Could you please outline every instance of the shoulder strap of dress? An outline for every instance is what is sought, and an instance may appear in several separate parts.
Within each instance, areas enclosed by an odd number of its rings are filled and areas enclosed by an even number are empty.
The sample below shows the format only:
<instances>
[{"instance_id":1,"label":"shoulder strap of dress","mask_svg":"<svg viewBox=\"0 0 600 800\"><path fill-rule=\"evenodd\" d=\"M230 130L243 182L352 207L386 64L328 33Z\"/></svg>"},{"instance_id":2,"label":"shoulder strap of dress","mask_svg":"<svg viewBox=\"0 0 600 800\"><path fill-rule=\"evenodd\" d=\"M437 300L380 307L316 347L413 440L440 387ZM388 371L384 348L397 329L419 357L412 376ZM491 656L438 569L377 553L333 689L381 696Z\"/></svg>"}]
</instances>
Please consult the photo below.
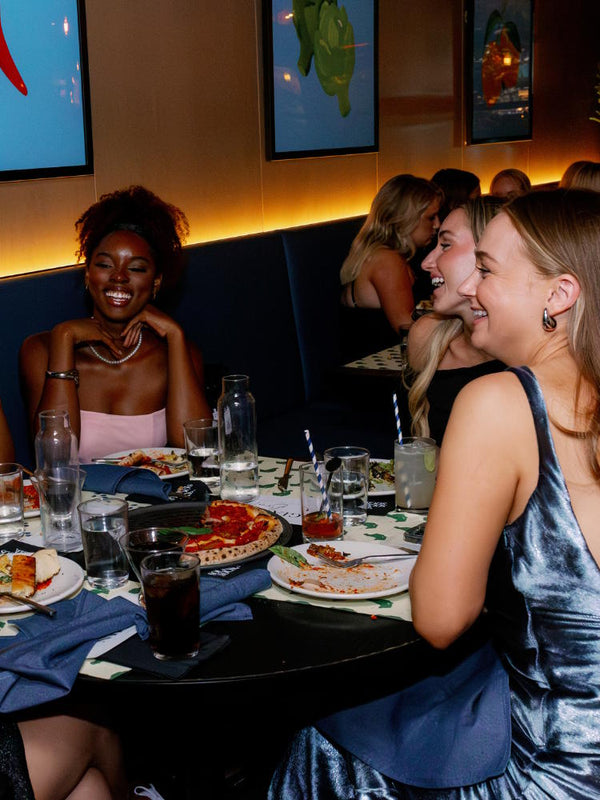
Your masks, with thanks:
<instances>
[{"instance_id":1,"label":"shoulder strap of dress","mask_svg":"<svg viewBox=\"0 0 600 800\"><path fill-rule=\"evenodd\" d=\"M513 372L519 380L526 394L532 413L537 438L540 463L539 468L541 472L551 469L560 469L551 434L545 400L538 382L532 371L527 367L511 367L507 370Z\"/></svg>"}]
</instances>

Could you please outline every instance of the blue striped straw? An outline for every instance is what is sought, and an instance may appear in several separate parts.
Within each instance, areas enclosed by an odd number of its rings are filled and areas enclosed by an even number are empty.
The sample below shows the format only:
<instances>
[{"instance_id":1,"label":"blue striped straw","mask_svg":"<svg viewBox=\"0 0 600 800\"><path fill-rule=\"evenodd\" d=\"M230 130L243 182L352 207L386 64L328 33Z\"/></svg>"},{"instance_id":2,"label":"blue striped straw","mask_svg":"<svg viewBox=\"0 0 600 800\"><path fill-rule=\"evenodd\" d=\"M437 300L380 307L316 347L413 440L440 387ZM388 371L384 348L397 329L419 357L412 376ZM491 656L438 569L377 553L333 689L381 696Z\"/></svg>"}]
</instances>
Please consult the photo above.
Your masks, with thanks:
<instances>
[{"instance_id":1,"label":"blue striped straw","mask_svg":"<svg viewBox=\"0 0 600 800\"><path fill-rule=\"evenodd\" d=\"M314 449L309 430L307 428L304 432L313 466L319 487L322 495L324 507L328 517L331 519L332 514L326 490L323 481Z\"/></svg>"},{"instance_id":2,"label":"blue striped straw","mask_svg":"<svg viewBox=\"0 0 600 800\"><path fill-rule=\"evenodd\" d=\"M393 393L393 401L395 417L399 443L402 444L403 440L399 413L397 393Z\"/></svg>"}]
</instances>

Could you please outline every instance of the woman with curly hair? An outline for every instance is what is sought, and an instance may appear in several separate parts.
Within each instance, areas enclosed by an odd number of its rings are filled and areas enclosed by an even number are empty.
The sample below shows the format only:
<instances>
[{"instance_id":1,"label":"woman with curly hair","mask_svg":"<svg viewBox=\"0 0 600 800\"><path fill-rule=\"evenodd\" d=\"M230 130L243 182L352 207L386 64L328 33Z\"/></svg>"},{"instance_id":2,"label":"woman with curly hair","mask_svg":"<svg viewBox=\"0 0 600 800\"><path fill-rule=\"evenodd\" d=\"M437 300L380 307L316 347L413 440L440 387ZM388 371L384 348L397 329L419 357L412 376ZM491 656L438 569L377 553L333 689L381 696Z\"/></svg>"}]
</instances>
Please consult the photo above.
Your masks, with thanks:
<instances>
[{"instance_id":1,"label":"woman with curly hair","mask_svg":"<svg viewBox=\"0 0 600 800\"><path fill-rule=\"evenodd\" d=\"M419 436L432 436L440 446L454 400L465 384L477 377L504 369L504 365L473 345L471 341L473 317L468 300L457 293L458 286L473 272L475 264L475 247L487 222L504 206L498 198L484 197L471 200L450 212L441 225L437 245L423 262L422 268L430 274L434 288L432 299L434 312L420 318L410 329L408 343L408 354L411 371L416 374L408 395L408 403L413 433Z\"/></svg>"},{"instance_id":2,"label":"woman with curly hair","mask_svg":"<svg viewBox=\"0 0 600 800\"><path fill-rule=\"evenodd\" d=\"M415 251L431 242L439 226L438 214L443 195L442 191L428 180L404 174L391 178L382 186L373 200L369 214L353 243L340 272L342 286L341 305L354 309L381 309L395 334L410 327L415 304L413 294L414 275L408 260L414 255Z\"/></svg>"},{"instance_id":3,"label":"woman with curly hair","mask_svg":"<svg viewBox=\"0 0 600 800\"><path fill-rule=\"evenodd\" d=\"M140 185L104 195L76 221L79 244L78 256L85 259L85 282L93 310L90 317L62 322L49 331L33 335L22 344L20 362L33 430L40 410L59 407L68 409L73 429L79 440L80 461L85 462L115 451L133 448L183 444L183 420L211 415L204 395L202 358L198 349L187 341L179 324L152 304L164 282L172 280L182 258L182 241L189 231L185 214Z\"/></svg>"}]
</instances>

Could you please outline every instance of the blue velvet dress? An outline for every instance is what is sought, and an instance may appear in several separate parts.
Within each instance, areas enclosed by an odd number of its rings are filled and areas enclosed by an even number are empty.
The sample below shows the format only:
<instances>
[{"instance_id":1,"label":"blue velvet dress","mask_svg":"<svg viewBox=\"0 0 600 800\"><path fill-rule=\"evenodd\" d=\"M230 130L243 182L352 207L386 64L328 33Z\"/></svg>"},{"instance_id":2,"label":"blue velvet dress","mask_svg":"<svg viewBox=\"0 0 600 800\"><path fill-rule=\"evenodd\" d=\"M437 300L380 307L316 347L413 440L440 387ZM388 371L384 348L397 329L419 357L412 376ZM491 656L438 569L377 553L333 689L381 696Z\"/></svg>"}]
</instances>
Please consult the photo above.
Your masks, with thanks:
<instances>
[{"instance_id":1,"label":"blue velvet dress","mask_svg":"<svg viewBox=\"0 0 600 800\"><path fill-rule=\"evenodd\" d=\"M496 643L511 681L512 753L504 773L480 783L454 789L424 789L397 783L322 736L315 728L304 729L292 743L288 761L277 770L270 788L269 799L366 800L401 798L428 800L513 800L572 800L600 798L600 570L588 548L574 514L552 440L545 403L537 381L527 368L514 369L527 395L535 422L540 458L539 482L522 515L504 529L491 566L486 599Z\"/></svg>"}]
</instances>

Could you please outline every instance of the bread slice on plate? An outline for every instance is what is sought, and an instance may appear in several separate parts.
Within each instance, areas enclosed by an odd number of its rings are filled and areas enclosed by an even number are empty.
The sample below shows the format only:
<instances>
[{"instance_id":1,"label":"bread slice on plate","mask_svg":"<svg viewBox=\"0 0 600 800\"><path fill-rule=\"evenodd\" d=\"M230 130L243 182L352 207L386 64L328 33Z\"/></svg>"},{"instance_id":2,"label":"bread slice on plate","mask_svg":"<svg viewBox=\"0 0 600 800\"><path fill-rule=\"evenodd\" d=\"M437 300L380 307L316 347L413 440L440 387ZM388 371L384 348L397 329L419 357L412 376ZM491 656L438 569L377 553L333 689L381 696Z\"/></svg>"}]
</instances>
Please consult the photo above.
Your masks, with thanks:
<instances>
[{"instance_id":1,"label":"bread slice on plate","mask_svg":"<svg viewBox=\"0 0 600 800\"><path fill-rule=\"evenodd\" d=\"M60 563L56 549L42 549L37 551L33 554L36 564L36 585L47 582L60 571Z\"/></svg>"}]
</instances>

